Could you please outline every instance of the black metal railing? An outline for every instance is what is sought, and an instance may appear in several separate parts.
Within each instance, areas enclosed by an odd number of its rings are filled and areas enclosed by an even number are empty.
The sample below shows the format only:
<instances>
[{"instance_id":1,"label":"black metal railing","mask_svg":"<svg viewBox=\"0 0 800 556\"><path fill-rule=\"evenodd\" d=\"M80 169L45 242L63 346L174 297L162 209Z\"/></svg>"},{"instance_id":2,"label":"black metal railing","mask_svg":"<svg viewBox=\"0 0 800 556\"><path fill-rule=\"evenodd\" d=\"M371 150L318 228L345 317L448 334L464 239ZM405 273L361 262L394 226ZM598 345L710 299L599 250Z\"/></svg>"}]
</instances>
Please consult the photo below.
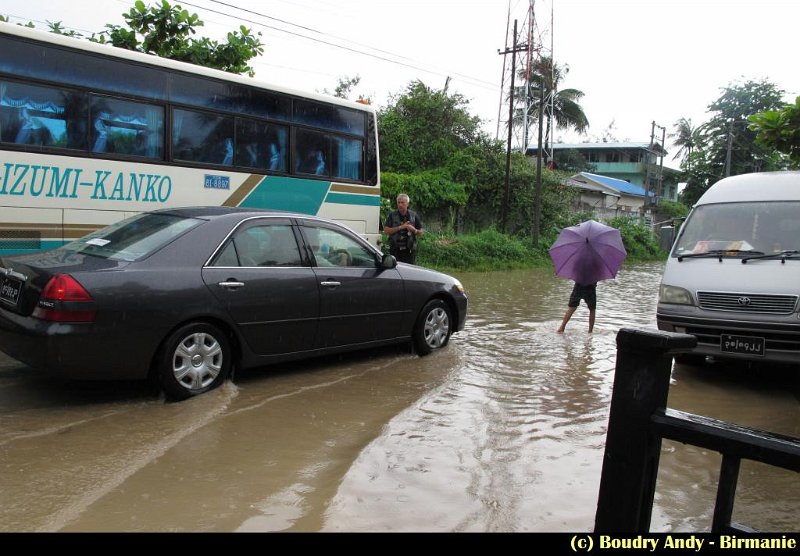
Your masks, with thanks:
<instances>
[{"instance_id":1,"label":"black metal railing","mask_svg":"<svg viewBox=\"0 0 800 556\"><path fill-rule=\"evenodd\" d=\"M662 440L668 439L720 452L722 460L711 532L753 532L749 528L731 521L741 459L748 459L800 473L800 439L766 432L666 408L673 355L684 352L697 344L694 336L655 330L640 330L623 328L617 334L617 359L595 524L595 532L649 532Z\"/></svg>"}]
</instances>

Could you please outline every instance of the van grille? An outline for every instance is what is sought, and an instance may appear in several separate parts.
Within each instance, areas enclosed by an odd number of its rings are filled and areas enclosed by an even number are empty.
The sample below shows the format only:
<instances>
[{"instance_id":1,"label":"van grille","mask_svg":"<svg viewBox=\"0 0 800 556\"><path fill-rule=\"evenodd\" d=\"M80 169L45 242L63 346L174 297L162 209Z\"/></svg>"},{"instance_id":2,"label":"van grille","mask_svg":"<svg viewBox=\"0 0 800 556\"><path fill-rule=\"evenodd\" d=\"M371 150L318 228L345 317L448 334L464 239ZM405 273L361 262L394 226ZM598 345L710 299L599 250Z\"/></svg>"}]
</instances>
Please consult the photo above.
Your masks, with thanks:
<instances>
[{"instance_id":1,"label":"van grille","mask_svg":"<svg viewBox=\"0 0 800 556\"><path fill-rule=\"evenodd\" d=\"M697 293L699 306L704 309L710 310L731 311L746 313L771 314L791 314L794 310L798 300L798 295L778 295L735 293L709 292L702 291Z\"/></svg>"}]
</instances>

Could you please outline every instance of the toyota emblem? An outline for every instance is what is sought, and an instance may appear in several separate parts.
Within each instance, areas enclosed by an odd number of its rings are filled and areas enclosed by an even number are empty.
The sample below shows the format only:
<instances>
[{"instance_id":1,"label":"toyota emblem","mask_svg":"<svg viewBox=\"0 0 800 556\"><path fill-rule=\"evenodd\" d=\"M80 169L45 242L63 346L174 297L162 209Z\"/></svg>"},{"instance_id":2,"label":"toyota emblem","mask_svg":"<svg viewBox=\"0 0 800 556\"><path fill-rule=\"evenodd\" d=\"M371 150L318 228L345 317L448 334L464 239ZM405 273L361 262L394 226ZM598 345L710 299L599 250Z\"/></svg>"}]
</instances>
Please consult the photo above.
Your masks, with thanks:
<instances>
[{"instance_id":1,"label":"toyota emblem","mask_svg":"<svg viewBox=\"0 0 800 556\"><path fill-rule=\"evenodd\" d=\"M738 305L743 306L749 306L751 303L751 299L748 297L742 296L737 299L737 301Z\"/></svg>"}]
</instances>

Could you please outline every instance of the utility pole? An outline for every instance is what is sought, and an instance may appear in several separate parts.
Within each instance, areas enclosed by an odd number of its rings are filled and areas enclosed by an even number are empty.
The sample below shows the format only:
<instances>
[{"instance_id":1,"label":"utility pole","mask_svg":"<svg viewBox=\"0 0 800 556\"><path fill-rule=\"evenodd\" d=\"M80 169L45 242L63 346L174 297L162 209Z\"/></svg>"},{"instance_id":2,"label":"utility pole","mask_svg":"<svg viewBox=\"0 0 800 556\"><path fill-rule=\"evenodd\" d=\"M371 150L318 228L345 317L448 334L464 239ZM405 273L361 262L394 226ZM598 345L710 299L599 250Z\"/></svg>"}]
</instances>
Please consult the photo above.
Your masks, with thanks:
<instances>
[{"instance_id":1,"label":"utility pole","mask_svg":"<svg viewBox=\"0 0 800 556\"><path fill-rule=\"evenodd\" d=\"M507 226L510 195L511 146L513 134L519 127L514 128L514 116L516 64L515 54L525 52L526 57L520 72L524 77L524 106L515 112L522 115L522 152L526 154L529 144L530 126L535 116L532 110L533 100L530 89L536 84L532 80L537 73L542 73L546 67L542 62L544 44L537 23L534 10L535 0L529 0L526 18L521 32L518 31L517 20L514 20L514 30L512 46L502 51L498 50L498 54L512 54L510 103L509 108L505 188L502 210L502 228L504 232ZM552 160L549 149L551 129L550 122L554 121L554 93L549 93L539 97L539 138L537 162L537 179L534 192L534 241L538 243L541 215L542 193L541 168L543 161ZM550 67L550 80L555 90L555 66L552 62L552 34L551 32ZM508 67L504 56L501 92L505 89ZM511 4L509 0L509 10L506 34L506 46L511 30ZM499 139L500 115L503 107L502 94L498 114L497 136ZM542 129L544 118L547 118L546 131ZM526 40L527 44L518 45L517 40ZM546 86L543 79L539 85L543 90ZM551 6L551 27L553 22L553 12ZM527 206L526 213L530 214Z\"/></svg>"},{"instance_id":2,"label":"utility pole","mask_svg":"<svg viewBox=\"0 0 800 556\"><path fill-rule=\"evenodd\" d=\"M531 115L530 112L530 94L531 78L533 70L533 52L535 24L534 11L534 0L529 0L529 6L527 18L527 22L524 28L527 27L527 42L526 57L524 69L525 84L523 116L524 118L523 127L522 150L526 154L529 140L528 135Z\"/></svg>"},{"instance_id":3,"label":"utility pole","mask_svg":"<svg viewBox=\"0 0 800 556\"><path fill-rule=\"evenodd\" d=\"M666 128L657 124L653 120L652 125L651 134L650 153L660 158L657 170L653 168L654 164L647 162L646 182L645 184L647 196L646 205L656 205L660 196L663 177L663 166L664 148ZM661 142L660 147L656 142L655 132L657 128L662 132ZM652 192L654 196L648 196Z\"/></svg>"},{"instance_id":4,"label":"utility pole","mask_svg":"<svg viewBox=\"0 0 800 556\"><path fill-rule=\"evenodd\" d=\"M512 47L502 51L498 50L498 54L504 55L512 54L511 74L509 104L508 134L507 139L506 167L504 185L504 195L501 216L501 232L505 233L507 224L508 209L510 194L511 144L512 140L514 109L514 95L516 64L516 53L526 51L529 45L517 45L517 20L514 19Z\"/></svg>"},{"instance_id":5,"label":"utility pole","mask_svg":"<svg viewBox=\"0 0 800 556\"><path fill-rule=\"evenodd\" d=\"M666 126L659 126L662 132L661 151L658 174L657 179L657 188L658 186L657 198L660 199L663 194L663 163L665 151Z\"/></svg>"},{"instance_id":6,"label":"utility pole","mask_svg":"<svg viewBox=\"0 0 800 556\"><path fill-rule=\"evenodd\" d=\"M726 156L724 177L730 176L731 168L732 151L733 135L733 119L729 119Z\"/></svg>"},{"instance_id":7,"label":"utility pole","mask_svg":"<svg viewBox=\"0 0 800 556\"><path fill-rule=\"evenodd\" d=\"M542 161L544 106L544 76L540 76L541 80L539 89L540 93L538 112L538 149L534 208L534 222L532 236L533 246L538 247L539 241L541 213L542 191Z\"/></svg>"},{"instance_id":8,"label":"utility pole","mask_svg":"<svg viewBox=\"0 0 800 556\"><path fill-rule=\"evenodd\" d=\"M503 93L505 85L506 69L506 59L504 56L503 63L503 69L500 87L500 100L498 106L497 126L495 139L499 140L501 117L503 102ZM511 0L508 0L508 5L507 26L504 44L508 44L508 36L510 28L511 12Z\"/></svg>"}]
</instances>

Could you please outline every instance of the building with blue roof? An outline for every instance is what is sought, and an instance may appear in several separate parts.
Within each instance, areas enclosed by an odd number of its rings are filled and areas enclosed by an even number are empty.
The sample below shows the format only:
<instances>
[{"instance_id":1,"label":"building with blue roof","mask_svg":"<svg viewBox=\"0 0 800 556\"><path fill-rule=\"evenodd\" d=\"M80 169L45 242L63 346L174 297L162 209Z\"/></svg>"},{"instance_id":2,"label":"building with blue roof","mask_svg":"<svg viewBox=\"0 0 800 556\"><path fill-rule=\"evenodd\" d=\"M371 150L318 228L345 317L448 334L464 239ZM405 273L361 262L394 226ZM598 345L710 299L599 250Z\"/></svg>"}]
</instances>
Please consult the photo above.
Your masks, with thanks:
<instances>
[{"instance_id":1,"label":"building with blue roof","mask_svg":"<svg viewBox=\"0 0 800 556\"><path fill-rule=\"evenodd\" d=\"M576 152L593 167L593 174L623 181L650 191L652 194L649 198L651 204L657 204L661 198L677 202L678 187L680 171L663 166L663 157L668 154L660 145L647 142L598 142L596 143L554 143L551 148L557 165L559 154L565 154L570 151ZM530 156L536 156L539 148L531 145L525 153ZM617 186L611 186L624 191Z\"/></svg>"},{"instance_id":2,"label":"building with blue roof","mask_svg":"<svg viewBox=\"0 0 800 556\"><path fill-rule=\"evenodd\" d=\"M608 218L625 215L634 216L647 216L653 204L646 201L653 199L654 193L646 191L643 187L621 179L587 172L582 172L572 176L565 182L567 186L578 188L582 191L574 209L582 211L593 212L600 218Z\"/></svg>"}]
</instances>

